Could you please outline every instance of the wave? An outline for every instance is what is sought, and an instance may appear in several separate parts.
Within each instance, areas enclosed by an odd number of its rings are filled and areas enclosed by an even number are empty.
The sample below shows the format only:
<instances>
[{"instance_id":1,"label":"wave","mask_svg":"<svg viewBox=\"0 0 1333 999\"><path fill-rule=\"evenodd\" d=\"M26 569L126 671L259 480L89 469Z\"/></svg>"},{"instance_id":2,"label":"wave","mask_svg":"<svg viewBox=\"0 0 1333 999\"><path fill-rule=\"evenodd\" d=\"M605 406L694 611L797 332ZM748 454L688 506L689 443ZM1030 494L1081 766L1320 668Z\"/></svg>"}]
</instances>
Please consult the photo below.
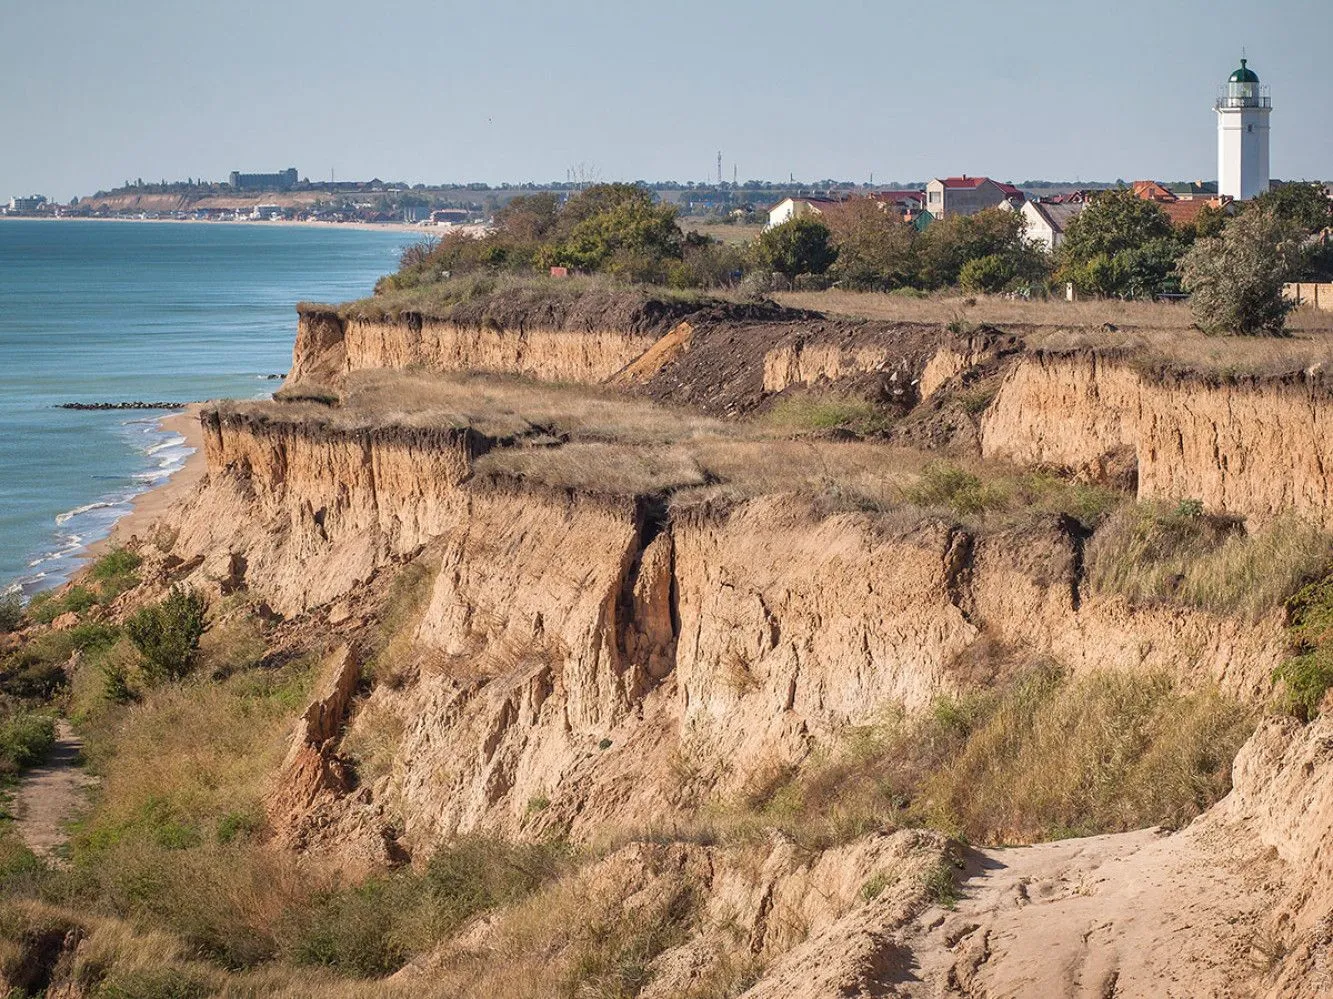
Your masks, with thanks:
<instances>
[{"instance_id":1,"label":"wave","mask_svg":"<svg viewBox=\"0 0 1333 999\"><path fill-rule=\"evenodd\" d=\"M10 583L27 596L65 582L86 560L86 545L106 537L119 519L132 510L135 498L147 490L158 487L183 467L195 450L180 433L163 431L157 417L125 420L122 425L135 453L139 456L134 462L140 469L116 477L98 476L111 479L119 484L97 499L58 514L46 550L35 553L25 566L29 570Z\"/></svg>"},{"instance_id":2,"label":"wave","mask_svg":"<svg viewBox=\"0 0 1333 999\"><path fill-rule=\"evenodd\" d=\"M186 444L186 438L179 434L173 434L166 439L150 446L145 449L144 453L151 456L173 447L179 447Z\"/></svg>"},{"instance_id":3,"label":"wave","mask_svg":"<svg viewBox=\"0 0 1333 999\"><path fill-rule=\"evenodd\" d=\"M55 518L55 524L59 526L63 525L73 518L98 509L112 508L118 505L120 501L114 501L102 500L83 505L59 514Z\"/></svg>"}]
</instances>

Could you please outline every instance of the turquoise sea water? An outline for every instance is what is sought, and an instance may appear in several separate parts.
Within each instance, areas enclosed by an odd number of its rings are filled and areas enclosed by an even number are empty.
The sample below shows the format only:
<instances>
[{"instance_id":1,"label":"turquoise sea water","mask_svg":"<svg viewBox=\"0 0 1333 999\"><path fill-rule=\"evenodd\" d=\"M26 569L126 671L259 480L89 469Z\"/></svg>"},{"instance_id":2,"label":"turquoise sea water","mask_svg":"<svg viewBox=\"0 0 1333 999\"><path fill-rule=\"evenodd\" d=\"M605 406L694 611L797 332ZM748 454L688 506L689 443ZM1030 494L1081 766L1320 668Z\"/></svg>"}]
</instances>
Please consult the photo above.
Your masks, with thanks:
<instances>
[{"instance_id":1,"label":"turquoise sea water","mask_svg":"<svg viewBox=\"0 0 1333 999\"><path fill-rule=\"evenodd\" d=\"M28 592L56 584L78 565L82 546L105 535L133 497L173 472L189 453L181 438L158 429L159 412L74 412L55 408L61 402L182 401L267 395L279 385L263 377L289 369L298 300L340 301L368 294L376 278L394 268L401 248L413 240L411 233L255 225L64 222L0 220L0 590L17 582Z\"/></svg>"}]
</instances>

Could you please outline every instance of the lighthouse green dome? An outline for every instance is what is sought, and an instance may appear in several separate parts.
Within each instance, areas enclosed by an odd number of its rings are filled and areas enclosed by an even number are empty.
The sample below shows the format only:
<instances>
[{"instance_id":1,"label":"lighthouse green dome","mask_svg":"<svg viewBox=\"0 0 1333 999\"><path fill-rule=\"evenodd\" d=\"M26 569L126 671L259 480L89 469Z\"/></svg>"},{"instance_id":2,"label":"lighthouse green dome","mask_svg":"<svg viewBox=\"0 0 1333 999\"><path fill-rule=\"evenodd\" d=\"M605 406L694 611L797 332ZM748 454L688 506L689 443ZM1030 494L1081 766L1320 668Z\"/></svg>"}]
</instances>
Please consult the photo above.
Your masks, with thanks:
<instances>
[{"instance_id":1,"label":"lighthouse green dome","mask_svg":"<svg viewBox=\"0 0 1333 999\"><path fill-rule=\"evenodd\" d=\"M1229 78L1229 82L1234 83L1258 83L1259 79L1257 75L1247 67L1247 60L1242 58L1240 67L1233 72Z\"/></svg>"}]
</instances>

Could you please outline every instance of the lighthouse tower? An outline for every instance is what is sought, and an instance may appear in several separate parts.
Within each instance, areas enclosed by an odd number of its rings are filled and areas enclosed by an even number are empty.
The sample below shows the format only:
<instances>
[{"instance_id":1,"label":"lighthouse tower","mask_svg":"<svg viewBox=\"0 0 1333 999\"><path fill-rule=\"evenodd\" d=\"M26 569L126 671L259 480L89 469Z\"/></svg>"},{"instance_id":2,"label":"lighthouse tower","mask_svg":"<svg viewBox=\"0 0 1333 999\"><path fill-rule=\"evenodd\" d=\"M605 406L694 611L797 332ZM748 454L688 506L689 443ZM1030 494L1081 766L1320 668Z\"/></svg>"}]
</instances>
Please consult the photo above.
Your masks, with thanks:
<instances>
[{"instance_id":1,"label":"lighthouse tower","mask_svg":"<svg viewBox=\"0 0 1333 999\"><path fill-rule=\"evenodd\" d=\"M1265 87L1261 88L1257 74L1247 66L1247 60L1242 58L1240 66L1229 78L1227 85L1215 104L1218 123L1218 194L1236 199L1248 199L1269 190L1269 119L1271 112L1271 100Z\"/></svg>"}]
</instances>

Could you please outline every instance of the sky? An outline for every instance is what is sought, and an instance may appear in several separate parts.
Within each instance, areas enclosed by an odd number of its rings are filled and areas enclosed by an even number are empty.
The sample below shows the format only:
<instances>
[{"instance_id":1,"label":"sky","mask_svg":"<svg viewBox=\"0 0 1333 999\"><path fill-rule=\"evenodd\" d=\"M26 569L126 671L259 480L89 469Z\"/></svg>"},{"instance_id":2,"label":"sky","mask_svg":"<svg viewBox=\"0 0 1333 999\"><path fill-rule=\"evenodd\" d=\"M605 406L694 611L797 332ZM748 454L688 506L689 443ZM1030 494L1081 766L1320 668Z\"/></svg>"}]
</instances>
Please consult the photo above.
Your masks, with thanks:
<instances>
[{"instance_id":1,"label":"sky","mask_svg":"<svg viewBox=\"0 0 1333 999\"><path fill-rule=\"evenodd\" d=\"M1276 178L1333 178L1333 128L1328 127L1333 80L1333 5L1324 0L1102 0L947 0L943 3L675 0L669 3L502 0L468 4L445 0L228 2L185 0L4 0L0 22L0 198L37 192L62 201L134 179L225 178L230 171L269 172L293 166L310 178L509 182L564 180L714 179L720 149L725 179L788 179L913 180L964 173L1006 180L1214 179L1216 172L1214 97L1244 50L1273 97L1271 170Z\"/></svg>"}]
</instances>

